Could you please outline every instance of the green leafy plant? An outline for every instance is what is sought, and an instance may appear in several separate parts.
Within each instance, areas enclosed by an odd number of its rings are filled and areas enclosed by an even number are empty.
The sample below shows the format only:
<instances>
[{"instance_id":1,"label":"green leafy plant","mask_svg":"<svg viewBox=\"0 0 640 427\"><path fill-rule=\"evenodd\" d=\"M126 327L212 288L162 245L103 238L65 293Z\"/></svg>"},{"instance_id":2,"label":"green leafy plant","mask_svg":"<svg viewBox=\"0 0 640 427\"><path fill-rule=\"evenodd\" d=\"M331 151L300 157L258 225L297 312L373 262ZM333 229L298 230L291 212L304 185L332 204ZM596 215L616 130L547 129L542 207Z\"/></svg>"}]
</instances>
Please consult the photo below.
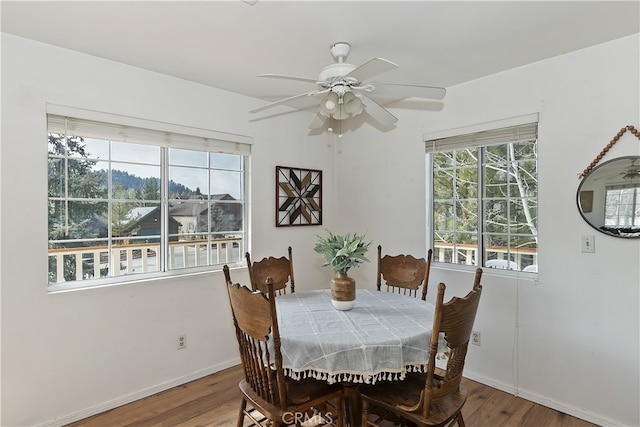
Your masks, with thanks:
<instances>
[{"instance_id":1,"label":"green leafy plant","mask_svg":"<svg viewBox=\"0 0 640 427\"><path fill-rule=\"evenodd\" d=\"M313 250L322 255L325 260L324 266L331 266L335 274L346 274L350 268L357 267L364 262L369 262L365 255L371 242L364 242L364 235L360 236L356 233L351 234L349 233L343 236L339 235L335 235L328 231L328 237L317 236L318 240Z\"/></svg>"}]
</instances>

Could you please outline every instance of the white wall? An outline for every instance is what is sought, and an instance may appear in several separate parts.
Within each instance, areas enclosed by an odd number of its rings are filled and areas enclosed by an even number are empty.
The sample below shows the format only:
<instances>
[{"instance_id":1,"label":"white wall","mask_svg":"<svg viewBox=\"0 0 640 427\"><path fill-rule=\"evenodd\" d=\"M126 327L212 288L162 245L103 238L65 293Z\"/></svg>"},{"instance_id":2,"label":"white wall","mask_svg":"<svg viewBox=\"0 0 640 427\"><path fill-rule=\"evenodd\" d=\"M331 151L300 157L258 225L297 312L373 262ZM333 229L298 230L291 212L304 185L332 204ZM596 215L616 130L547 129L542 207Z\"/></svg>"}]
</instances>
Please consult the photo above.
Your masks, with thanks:
<instances>
[{"instance_id":1,"label":"white wall","mask_svg":"<svg viewBox=\"0 0 640 427\"><path fill-rule=\"evenodd\" d=\"M325 184L332 186L333 150L326 137L307 138L307 115L302 119L291 114L253 123L248 112L263 102L139 69L3 34L2 53L1 237L2 331L2 426L59 425L167 387L239 363L222 276L218 273L56 294L47 294L47 193L47 167L45 102L254 137L251 171L253 232L255 257L286 252L287 245L293 245L300 288L306 287L315 273L301 267L320 263L312 249L316 227L299 227L275 230L274 213L275 166L280 164L326 170ZM179 333L187 333L187 349L177 351L175 341ZM246 273L244 269L232 271L233 280L246 282ZM333 205L327 202L324 212L326 222L331 224Z\"/></svg>"},{"instance_id":2,"label":"white wall","mask_svg":"<svg viewBox=\"0 0 640 427\"><path fill-rule=\"evenodd\" d=\"M640 426L639 402L640 276L640 239L625 240L598 233L583 221L576 207L577 177L621 128L630 124L640 128L640 37L636 35L501 73L449 89L442 111L395 108L393 112L399 117L397 129L384 133L364 124L356 132L344 134L336 164L339 184L339 228L365 232L387 252L425 254L425 175L423 134L539 112L539 274L536 282L523 274L500 275L485 270L483 295L475 327L481 331L482 346L471 346L465 375L604 426ZM436 283L445 281L448 295L466 293L471 285L472 273L444 269L436 265L433 269L429 295L432 300ZM603 160L625 155L640 155L640 142L628 132L611 150ZM368 264L353 273L360 286L374 287L375 267ZM580 237L585 234L595 235L595 254L580 253Z\"/></svg>"},{"instance_id":3,"label":"white wall","mask_svg":"<svg viewBox=\"0 0 640 427\"><path fill-rule=\"evenodd\" d=\"M249 98L2 34L1 239L2 329L2 426L45 424L58 425L150 392L237 363L236 349L219 273L51 295L46 288L46 236L46 199L45 102L72 106L252 136L255 140L251 169L253 257L257 258L293 247L299 289L318 287L332 275L312 249L316 234L324 230L364 232L387 251L419 254L426 249L424 133L536 112L540 113L539 141L540 273L536 282L523 277L485 273L483 298L475 327L482 332L482 347L471 347L466 375L604 425L638 426L640 240L622 240L597 233L595 254L580 254L580 235L594 233L576 211L577 176L620 128L630 123L639 128L639 36L630 37L451 88L441 111L432 104L406 102L393 112L399 117L398 128L385 133L366 123L347 130L339 141L334 135L307 136L308 114L291 114L253 122L246 111L262 104ZM277 164L324 170L324 227L275 228L273 215L274 169ZM446 282L450 294L462 294L470 285L471 273L433 268L430 297L438 280ZM626 135L607 156L640 155L637 139ZM358 286L374 288L375 263L353 270ZM175 351L174 338L185 331L188 336L188 349ZM246 280L245 271L232 271L234 280Z\"/></svg>"}]
</instances>

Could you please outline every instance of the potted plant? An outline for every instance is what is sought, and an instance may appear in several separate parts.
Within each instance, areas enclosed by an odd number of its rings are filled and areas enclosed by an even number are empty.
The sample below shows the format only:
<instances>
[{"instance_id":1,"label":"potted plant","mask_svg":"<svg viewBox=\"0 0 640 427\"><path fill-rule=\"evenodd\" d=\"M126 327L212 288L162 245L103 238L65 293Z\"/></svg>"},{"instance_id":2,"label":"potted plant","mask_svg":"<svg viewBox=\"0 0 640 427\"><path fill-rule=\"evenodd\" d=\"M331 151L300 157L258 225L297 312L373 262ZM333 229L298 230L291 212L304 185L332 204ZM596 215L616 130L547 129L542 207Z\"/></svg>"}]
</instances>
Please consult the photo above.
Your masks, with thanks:
<instances>
[{"instance_id":1,"label":"potted plant","mask_svg":"<svg viewBox=\"0 0 640 427\"><path fill-rule=\"evenodd\" d=\"M323 266L331 266L336 276L332 280L331 284L332 302L335 308L342 310L348 310L353 307L355 300L355 280L347 275L348 269L357 267L364 262L369 262L365 255L371 242L365 242L364 237L356 233L343 235L336 235L328 231L328 237L317 236L318 240L313 250L322 255L325 260Z\"/></svg>"}]
</instances>

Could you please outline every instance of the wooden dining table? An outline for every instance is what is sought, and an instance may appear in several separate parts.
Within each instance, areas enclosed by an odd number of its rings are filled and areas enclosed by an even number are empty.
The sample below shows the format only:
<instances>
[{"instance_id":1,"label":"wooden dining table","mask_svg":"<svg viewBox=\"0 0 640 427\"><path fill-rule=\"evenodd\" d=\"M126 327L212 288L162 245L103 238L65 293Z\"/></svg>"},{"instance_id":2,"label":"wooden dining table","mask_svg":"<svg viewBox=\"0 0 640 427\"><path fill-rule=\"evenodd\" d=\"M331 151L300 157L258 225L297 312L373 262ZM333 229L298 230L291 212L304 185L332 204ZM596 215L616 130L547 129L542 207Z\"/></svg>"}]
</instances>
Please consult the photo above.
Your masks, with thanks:
<instances>
[{"instance_id":1,"label":"wooden dining table","mask_svg":"<svg viewBox=\"0 0 640 427\"><path fill-rule=\"evenodd\" d=\"M398 294L365 289L357 289L355 305L350 311L336 310L331 303L331 294L329 289L296 292L276 297L276 303L284 373L294 379L313 378L331 383L341 382L345 386L348 425L358 425L359 395L357 391L357 384L374 384L380 381L402 380L408 372L424 372L428 361L430 337L435 309L434 305L420 299Z\"/></svg>"}]
</instances>

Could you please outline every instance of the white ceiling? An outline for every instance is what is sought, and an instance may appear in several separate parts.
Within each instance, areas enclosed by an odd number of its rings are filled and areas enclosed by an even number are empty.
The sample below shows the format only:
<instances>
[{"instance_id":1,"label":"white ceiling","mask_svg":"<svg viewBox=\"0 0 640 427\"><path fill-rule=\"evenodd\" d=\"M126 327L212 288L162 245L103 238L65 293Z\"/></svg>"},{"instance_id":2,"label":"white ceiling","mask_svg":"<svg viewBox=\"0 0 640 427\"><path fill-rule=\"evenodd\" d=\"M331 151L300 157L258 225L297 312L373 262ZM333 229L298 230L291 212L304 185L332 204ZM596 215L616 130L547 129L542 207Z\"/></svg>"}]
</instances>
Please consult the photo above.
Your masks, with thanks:
<instances>
[{"instance_id":1,"label":"white ceiling","mask_svg":"<svg viewBox=\"0 0 640 427\"><path fill-rule=\"evenodd\" d=\"M359 65L374 57L381 57L397 63L401 67L375 79L381 82L449 87L484 76L632 34L640 32L640 1L493 1L286 1L260 0L253 6L241 0L217 1L103 1L38 2L2 0L2 31L8 33L250 96L272 100L315 89L311 83L255 77L262 72L315 78L323 66L333 63L328 47L335 42L346 41L353 46L347 62Z\"/></svg>"}]
</instances>

